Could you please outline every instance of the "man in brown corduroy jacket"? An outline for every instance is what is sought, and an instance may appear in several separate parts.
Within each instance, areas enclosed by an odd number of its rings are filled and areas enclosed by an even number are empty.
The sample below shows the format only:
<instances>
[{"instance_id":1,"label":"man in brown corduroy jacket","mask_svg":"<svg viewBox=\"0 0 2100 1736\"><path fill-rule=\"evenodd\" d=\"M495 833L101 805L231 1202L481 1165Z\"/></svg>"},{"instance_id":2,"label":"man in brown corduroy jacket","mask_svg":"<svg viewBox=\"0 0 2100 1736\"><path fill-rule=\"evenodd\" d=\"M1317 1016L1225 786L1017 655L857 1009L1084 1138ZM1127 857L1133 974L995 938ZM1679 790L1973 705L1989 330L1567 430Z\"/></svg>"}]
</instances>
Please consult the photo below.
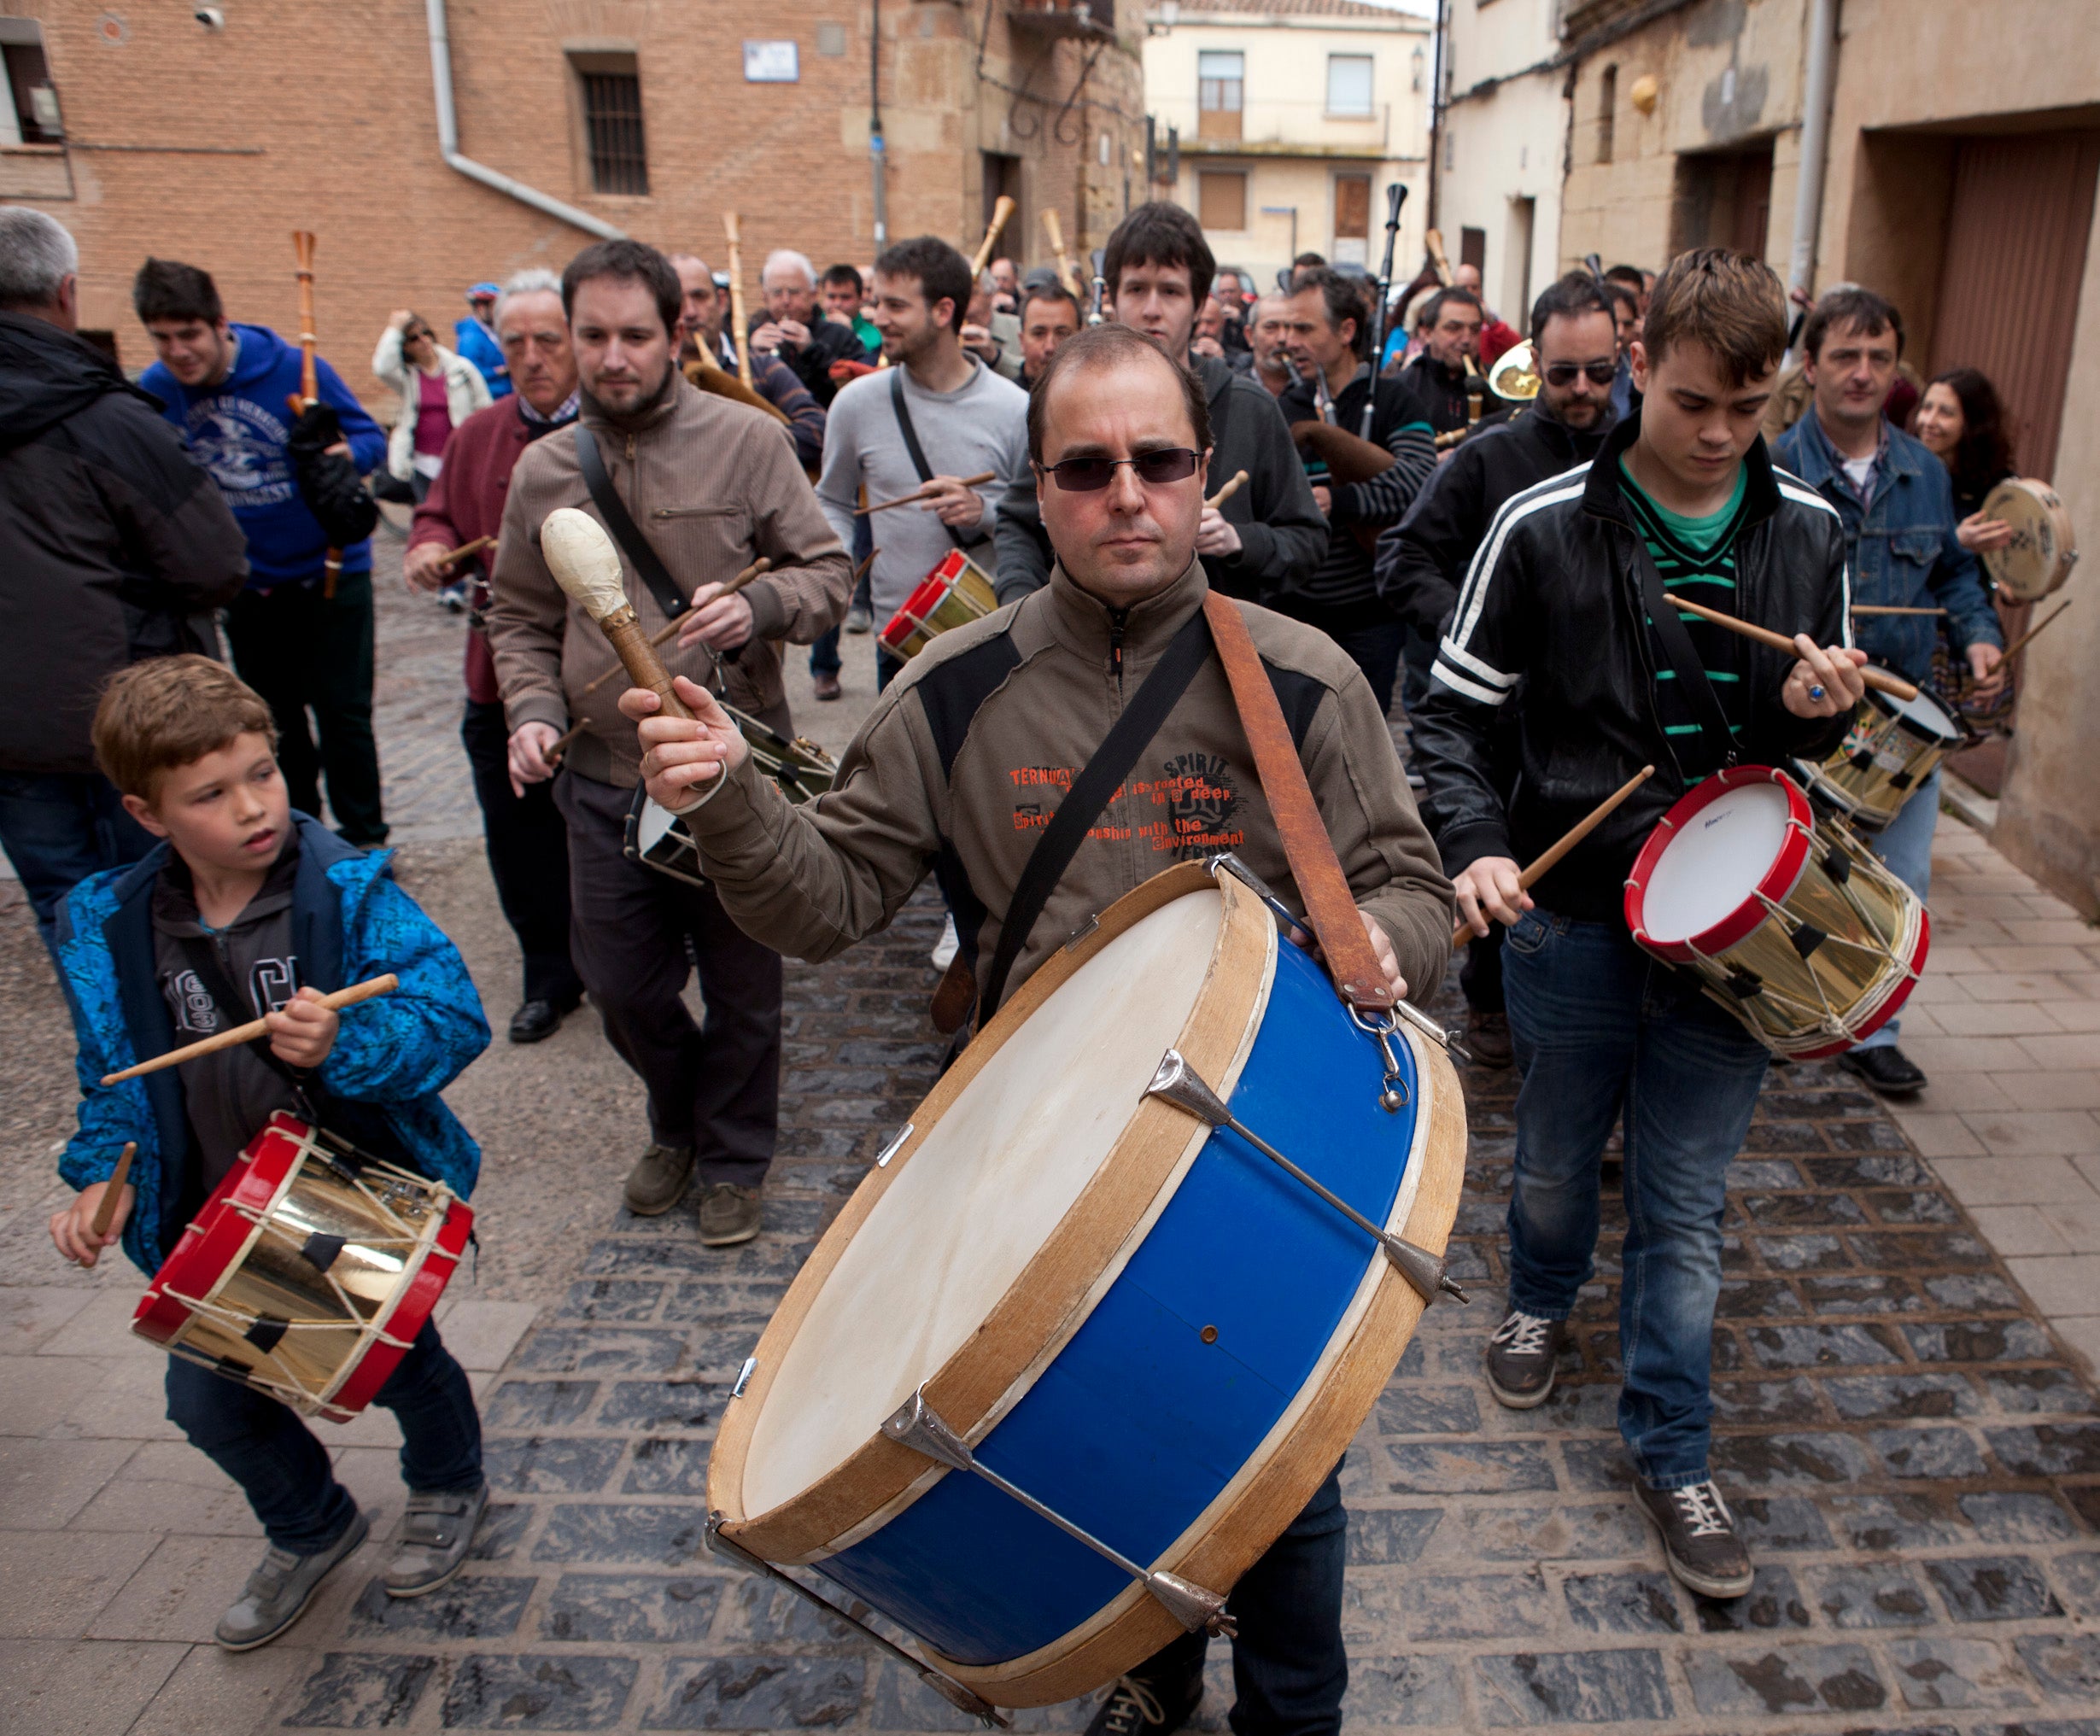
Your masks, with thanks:
<instances>
[{"instance_id":1,"label":"man in brown corduroy jacket","mask_svg":"<svg viewBox=\"0 0 2100 1736\"><path fill-rule=\"evenodd\" d=\"M699 1174L701 1241L714 1247L749 1240L759 1230L759 1188L773 1153L776 1127L782 978L778 952L740 932L711 887L693 887L624 857L621 846L639 773L635 729L617 710L617 683L583 689L618 666L609 640L556 584L539 549L539 527L556 506L576 507L599 517L580 467L578 430L594 441L613 490L673 578L693 596L686 628L662 653L670 669L711 681L718 661L729 704L792 737L775 640L811 643L839 620L847 605L851 572L781 424L751 408L693 389L672 365L681 286L668 260L641 243L617 241L588 248L568 266L562 285L582 389L579 423L531 445L512 475L492 584L488 631L511 734L511 775L520 786L555 774L547 751L573 720L585 727L563 756L553 798L568 826L572 909L571 954L613 1046L647 1085L652 1141L627 1181L626 1202L639 1214L668 1212ZM649 585L623 556L623 585L645 629L653 634L669 618ZM681 1002L691 942L707 1011L697 1029ZM721 586L763 555L772 570L729 597Z\"/></svg>"}]
</instances>

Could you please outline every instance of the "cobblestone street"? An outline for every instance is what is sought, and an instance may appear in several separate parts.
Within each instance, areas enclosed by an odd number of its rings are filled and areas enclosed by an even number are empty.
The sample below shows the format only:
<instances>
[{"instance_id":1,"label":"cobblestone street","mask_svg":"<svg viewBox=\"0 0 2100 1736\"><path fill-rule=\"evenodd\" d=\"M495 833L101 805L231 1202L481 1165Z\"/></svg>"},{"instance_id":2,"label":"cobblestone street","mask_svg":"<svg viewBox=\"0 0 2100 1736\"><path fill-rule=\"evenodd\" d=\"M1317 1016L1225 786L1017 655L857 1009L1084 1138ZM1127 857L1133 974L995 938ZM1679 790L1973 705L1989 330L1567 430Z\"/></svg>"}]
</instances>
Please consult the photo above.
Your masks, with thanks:
<instances>
[{"instance_id":1,"label":"cobblestone street","mask_svg":"<svg viewBox=\"0 0 2100 1736\"><path fill-rule=\"evenodd\" d=\"M2100 939L1955 818L1941 819L1933 969L1905 1038L1936 1081L1920 1104L1893 1114L1829 1065L1774 1068L1730 1185L1725 1290L1716 1337L1717 1476L1747 1527L1760 1574L1750 1597L1719 1604L1681 1592L1632 1503L1615 1423L1617 1206L1553 1400L1518 1414L1488 1397L1478 1355L1502 1308L1513 1076L1468 1072L1469 1174L1452 1250L1473 1303L1434 1308L1348 1456L1350 1725L1454 1732L1565 1723L1600 1730L2100 1736L2100 1406L2085 1358L2100 1350L2100 1125L2093 1119ZM72 1118L65 1014L16 888L0 899L0 1008L9 1027L0 1149L0 1730L89 1735L330 1728L962 1730L971 1727L912 1678L769 1585L719 1569L701 1548L708 1447L737 1367L814 1239L932 1080L940 1049L924 1016L939 907L923 894L892 930L824 968L791 964L781 1135L760 1241L723 1254L699 1248L691 1208L641 1221L617 1208L617 1182L643 1139L639 1094L585 1013L535 1050L498 1044L448 1095L487 1148L479 1286L463 1271L443 1321L482 1397L496 1498L467 1574L441 1596L391 1603L376 1579L402 1501L384 1412L324 1431L374 1532L284 1641L238 1657L210 1645L210 1627L260 1553L260 1534L236 1491L160 1417L160 1355L124 1330L141 1284L128 1265L70 1274L49 1250L52 1149ZM459 624L381 580L380 733L405 880L460 939L498 1030L515 1001L515 961L489 890L457 738ZM866 705L869 639L849 640L848 703L819 710L792 655L797 722L835 740ZM1214 1645L1203 1727L1225 1729L1230 1660ZM1016 1718L1022 1729L1079 1729L1091 1709L1076 1703Z\"/></svg>"}]
</instances>

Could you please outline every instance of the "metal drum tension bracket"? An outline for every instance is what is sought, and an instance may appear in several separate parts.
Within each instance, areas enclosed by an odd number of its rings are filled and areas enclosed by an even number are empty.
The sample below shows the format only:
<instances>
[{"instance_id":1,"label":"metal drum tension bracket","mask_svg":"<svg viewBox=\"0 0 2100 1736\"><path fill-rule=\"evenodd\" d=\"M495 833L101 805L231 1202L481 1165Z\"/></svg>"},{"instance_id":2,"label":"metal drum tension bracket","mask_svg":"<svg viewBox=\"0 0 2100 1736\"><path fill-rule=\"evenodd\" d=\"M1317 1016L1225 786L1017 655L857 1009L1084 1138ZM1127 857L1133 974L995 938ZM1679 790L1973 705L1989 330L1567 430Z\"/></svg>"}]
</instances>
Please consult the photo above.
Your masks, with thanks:
<instances>
[{"instance_id":1,"label":"metal drum tension bracket","mask_svg":"<svg viewBox=\"0 0 2100 1736\"><path fill-rule=\"evenodd\" d=\"M1426 1303L1435 1301L1441 1292L1465 1303L1468 1295L1448 1274L1446 1260L1393 1232L1383 1230L1239 1121L1218 1094L1199 1076L1177 1049L1168 1048L1144 1095L1161 1098L1212 1126L1230 1130L1377 1241L1390 1262Z\"/></svg>"},{"instance_id":2,"label":"metal drum tension bracket","mask_svg":"<svg viewBox=\"0 0 2100 1736\"><path fill-rule=\"evenodd\" d=\"M1131 1575L1190 1633L1202 1632L1230 1638L1237 1632L1235 1621L1225 1611L1225 1598L1171 1573L1144 1568L1046 1505L981 1463L966 1442L926 1402L921 1389L881 1424L885 1436L951 1469L973 1473Z\"/></svg>"},{"instance_id":3,"label":"metal drum tension bracket","mask_svg":"<svg viewBox=\"0 0 2100 1736\"><path fill-rule=\"evenodd\" d=\"M1011 1728L1011 1720L967 1686L905 1651L853 1614L842 1610L781 1569L741 1546L722 1533L723 1517L720 1511L711 1511L705 1523L705 1545L711 1553L728 1564L772 1579L830 1616L852 1627L877 1646L908 1667L943 1698L964 1713L978 1718L986 1728Z\"/></svg>"}]
</instances>

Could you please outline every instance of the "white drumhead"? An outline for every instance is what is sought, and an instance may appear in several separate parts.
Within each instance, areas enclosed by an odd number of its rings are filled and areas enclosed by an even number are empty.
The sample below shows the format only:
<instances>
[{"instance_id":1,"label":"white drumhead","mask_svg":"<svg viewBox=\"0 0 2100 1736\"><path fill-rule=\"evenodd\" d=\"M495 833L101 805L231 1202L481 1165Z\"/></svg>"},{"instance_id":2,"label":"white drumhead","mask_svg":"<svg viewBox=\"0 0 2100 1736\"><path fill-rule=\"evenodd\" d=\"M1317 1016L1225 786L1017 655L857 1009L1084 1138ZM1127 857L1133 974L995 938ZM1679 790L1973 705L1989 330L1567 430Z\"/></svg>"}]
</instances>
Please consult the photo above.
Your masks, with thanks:
<instances>
[{"instance_id":1,"label":"white drumhead","mask_svg":"<svg viewBox=\"0 0 2100 1736\"><path fill-rule=\"evenodd\" d=\"M676 816L651 798L645 798L644 808L636 823L637 848L645 854L655 846L672 828Z\"/></svg>"},{"instance_id":2,"label":"white drumhead","mask_svg":"<svg viewBox=\"0 0 2100 1736\"><path fill-rule=\"evenodd\" d=\"M1892 694L1876 692L1876 701L1922 731L1947 740L1959 740L1963 732L1950 713L1934 698L1921 688L1912 698L1904 699Z\"/></svg>"},{"instance_id":3,"label":"white drumhead","mask_svg":"<svg viewBox=\"0 0 2100 1736\"><path fill-rule=\"evenodd\" d=\"M1070 1209L1131 1120L1165 1050L1181 1037L1211 964L1223 916L1220 895L1206 890L1171 900L1104 946L1052 994L990 1059L911 1154L845 1249L789 1344L754 1425L745 1471L744 1511L757 1516L800 1493L875 1435L883 1420L966 1343Z\"/></svg>"},{"instance_id":4,"label":"white drumhead","mask_svg":"<svg viewBox=\"0 0 2100 1736\"><path fill-rule=\"evenodd\" d=\"M1642 902L1642 923L1648 938L1658 943L1682 942L1709 930L1746 903L1775 861L1786 838L1789 804L1785 790L1776 783L1761 782L1731 788L1690 816L1674 833L1655 862Z\"/></svg>"}]
</instances>

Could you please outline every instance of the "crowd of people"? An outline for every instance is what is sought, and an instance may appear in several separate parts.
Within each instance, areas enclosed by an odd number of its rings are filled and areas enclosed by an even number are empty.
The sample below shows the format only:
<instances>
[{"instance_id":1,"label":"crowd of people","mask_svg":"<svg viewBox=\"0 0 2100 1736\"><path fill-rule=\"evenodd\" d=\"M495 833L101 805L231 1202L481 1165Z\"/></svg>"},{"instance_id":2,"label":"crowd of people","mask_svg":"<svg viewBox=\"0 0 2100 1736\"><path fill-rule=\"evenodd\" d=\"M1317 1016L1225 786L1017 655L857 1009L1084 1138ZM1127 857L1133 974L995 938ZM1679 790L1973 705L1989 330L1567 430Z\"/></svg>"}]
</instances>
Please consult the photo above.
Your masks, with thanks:
<instances>
[{"instance_id":1,"label":"crowd of people","mask_svg":"<svg viewBox=\"0 0 2100 1736\"><path fill-rule=\"evenodd\" d=\"M896 243L865 270L775 251L740 335L725 280L698 254L617 240L471 289L450 348L411 309L389 320L371 365L400 403L389 433L331 368L260 324L231 322L205 268L149 258L132 296L158 359L136 384L78 336L79 253L61 225L34 209L0 209L0 581L15 597L0 698L0 826L80 1028L83 1109L61 1166L80 1195L52 1225L60 1251L86 1265L117 1244L149 1272L270 1110L341 1117L465 1195L479 1153L436 1095L489 1040L457 952L390 879L372 711L371 476L412 499L407 582L467 610L462 724L494 887L522 960L512 1041L543 1039L587 997L646 1098L652 1136L624 1184L629 1211L663 1214L699 1185L699 1240L727 1248L758 1235L778 1119L783 955L823 962L883 926L928 876L951 910L958 974L984 1016L1115 896L1220 839L1302 913L1290 858L1217 663L1190 664L1146 753L1203 778L1187 827L1155 826L1120 783L1029 921L1009 924L1052 789L1070 790L1215 593L1243 612L1389 988L1426 997L1442 982L1454 915L1471 931L1462 975L1476 1058L1520 1069L1506 1314L1483 1347L1489 1390L1513 1409L1543 1403L1596 1245L1605 1143L1624 1116L1621 1432L1671 1571L1710 1597L1749 1590L1751 1556L1707 1459L1725 1166L1742 1143L1769 1052L1627 932L1620 891L1640 842L1690 786L1728 765L1814 760L1845 738L1869 659L1927 684L1941 635L1970 701L1998 693L2004 634L1975 558L2006 535L1980 508L2013 459L1991 383L1970 370L1913 384L1910 432L1890 418L1905 341L1899 310L1866 287L1834 288L1794 319L1769 268L1723 250L1560 278L1506 323L1469 271L1429 268L1382 308L1370 281L1307 255L1257 295L1177 205L1134 208L1106 241L1099 324L1057 272L995 260L983 278L938 237ZM169 1414L249 1492L271 1550L219 1632L237 1650L274 1638L364 1530L310 1433L266 1399L173 1363ZM1295 1593L1237 1603L1236 1728L1334 1730L1342 1698L1340 1488L1333 1477L1255 1570ZM781 660L806 646L820 701L839 695L838 632L868 632L958 551L1003 605L908 662L877 646L878 699L826 798L798 808L757 770L746 720L792 739ZM401 1417L413 1499L386 1589L418 1596L457 1573L486 1497L471 1392L430 1328L377 1399ZM539 527L559 506L593 512L622 549L628 598L693 717L667 716L549 570ZM1127 1675L1095 1716L1111 1736L1165 1736L1201 1697L1201 1635ZM260 1014L266 1039L142 1081L103 1087L102 1073ZM1937 776L1875 843L1891 871L1925 895ZM1644 763L1659 774L1535 886L1519 868ZM680 819L704 873L669 875L626 846L646 799ZM1881 1092L1921 1087L1892 1020L1844 1062ZM1794 648L1771 651L1665 606L1674 593L1781 630ZM342 1020L315 993L387 969L401 991ZM1524 342L1537 395L1500 402L1483 371ZM141 1154L108 1230L92 1222L126 1140ZM872 535L865 507L919 494ZM697 1026L680 997L697 969L705 1013ZM1858 617L1858 602L1945 611Z\"/></svg>"}]
</instances>

